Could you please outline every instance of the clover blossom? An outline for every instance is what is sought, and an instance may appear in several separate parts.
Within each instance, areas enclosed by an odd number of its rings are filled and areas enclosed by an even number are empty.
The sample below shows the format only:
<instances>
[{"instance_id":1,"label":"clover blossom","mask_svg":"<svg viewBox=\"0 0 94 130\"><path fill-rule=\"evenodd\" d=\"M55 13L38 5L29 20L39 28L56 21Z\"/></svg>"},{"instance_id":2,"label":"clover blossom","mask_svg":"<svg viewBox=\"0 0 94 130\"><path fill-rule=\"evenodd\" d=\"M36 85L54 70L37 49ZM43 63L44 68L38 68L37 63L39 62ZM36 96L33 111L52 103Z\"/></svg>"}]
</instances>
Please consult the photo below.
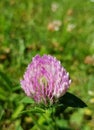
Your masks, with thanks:
<instances>
[{"instance_id":1,"label":"clover blossom","mask_svg":"<svg viewBox=\"0 0 94 130\"><path fill-rule=\"evenodd\" d=\"M22 89L25 91L26 95L30 97L36 101L34 102L40 103L44 103L45 105L50 104L52 104L56 102L59 98L60 97L64 95L69 87L71 81L69 77L69 73L62 67L60 61L59 62L56 58L49 55L44 55L41 57L40 55L36 55L32 60L33 61L29 64L25 73L22 80L20 81Z\"/></svg>"}]
</instances>

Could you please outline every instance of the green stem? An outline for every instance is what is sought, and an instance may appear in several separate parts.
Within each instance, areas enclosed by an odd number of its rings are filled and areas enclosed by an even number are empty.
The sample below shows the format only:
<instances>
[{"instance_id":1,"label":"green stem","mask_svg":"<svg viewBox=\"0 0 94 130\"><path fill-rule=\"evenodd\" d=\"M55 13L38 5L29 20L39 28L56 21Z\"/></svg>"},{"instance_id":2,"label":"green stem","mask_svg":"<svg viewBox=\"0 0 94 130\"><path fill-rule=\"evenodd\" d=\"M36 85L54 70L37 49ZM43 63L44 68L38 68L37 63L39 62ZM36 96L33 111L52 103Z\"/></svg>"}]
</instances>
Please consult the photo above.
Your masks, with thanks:
<instances>
[{"instance_id":1,"label":"green stem","mask_svg":"<svg viewBox=\"0 0 94 130\"><path fill-rule=\"evenodd\" d=\"M42 128L42 127L35 118L33 114L31 114L31 115L33 119L34 124L41 130ZM34 129L35 130L34 127L35 129L35 125L32 129L33 130Z\"/></svg>"},{"instance_id":2,"label":"green stem","mask_svg":"<svg viewBox=\"0 0 94 130\"><path fill-rule=\"evenodd\" d=\"M54 108L52 106L52 119L54 127L55 130L58 130L58 127L57 126L55 117L54 112Z\"/></svg>"}]
</instances>

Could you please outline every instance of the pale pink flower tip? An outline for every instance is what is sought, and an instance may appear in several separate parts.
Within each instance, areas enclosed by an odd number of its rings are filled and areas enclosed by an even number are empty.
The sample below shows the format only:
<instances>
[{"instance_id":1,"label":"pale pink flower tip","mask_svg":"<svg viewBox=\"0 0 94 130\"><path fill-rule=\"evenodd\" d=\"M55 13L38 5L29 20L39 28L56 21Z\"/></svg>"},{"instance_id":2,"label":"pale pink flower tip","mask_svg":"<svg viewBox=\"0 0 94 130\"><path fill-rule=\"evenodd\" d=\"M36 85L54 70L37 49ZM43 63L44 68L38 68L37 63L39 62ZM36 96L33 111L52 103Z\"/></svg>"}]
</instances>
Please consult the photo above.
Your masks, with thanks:
<instances>
[{"instance_id":1,"label":"pale pink flower tip","mask_svg":"<svg viewBox=\"0 0 94 130\"><path fill-rule=\"evenodd\" d=\"M59 62L56 58L49 55L44 55L41 57L40 55L36 55L33 59L31 63L29 64L25 73L23 77L23 80L20 81L22 89L25 91L26 95L32 98L38 103L43 103L47 105L48 104L52 104L57 101L59 97L63 96L69 87L71 81L69 77L69 73L62 67L60 61Z\"/></svg>"}]
</instances>

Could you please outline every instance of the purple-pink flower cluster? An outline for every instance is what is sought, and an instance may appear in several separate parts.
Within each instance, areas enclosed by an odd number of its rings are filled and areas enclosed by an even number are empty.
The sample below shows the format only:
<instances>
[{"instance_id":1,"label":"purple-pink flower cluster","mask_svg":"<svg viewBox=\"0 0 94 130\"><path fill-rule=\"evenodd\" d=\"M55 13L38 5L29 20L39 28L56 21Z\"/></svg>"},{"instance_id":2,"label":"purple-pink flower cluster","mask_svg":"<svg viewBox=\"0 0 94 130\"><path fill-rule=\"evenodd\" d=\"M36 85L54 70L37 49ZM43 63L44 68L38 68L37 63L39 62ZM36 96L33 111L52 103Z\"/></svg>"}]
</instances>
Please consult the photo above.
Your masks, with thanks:
<instances>
[{"instance_id":1,"label":"purple-pink flower cluster","mask_svg":"<svg viewBox=\"0 0 94 130\"><path fill-rule=\"evenodd\" d=\"M34 99L37 103L52 104L56 101L57 101L59 97L63 96L69 87L71 81L69 77L69 73L62 67L60 61L59 61L54 57L53 57L50 55L44 55L41 57L40 55L36 55L33 59L32 61L28 66L23 78L24 79L19 82L21 82L21 86L24 91L25 91L26 95Z\"/></svg>"}]
</instances>

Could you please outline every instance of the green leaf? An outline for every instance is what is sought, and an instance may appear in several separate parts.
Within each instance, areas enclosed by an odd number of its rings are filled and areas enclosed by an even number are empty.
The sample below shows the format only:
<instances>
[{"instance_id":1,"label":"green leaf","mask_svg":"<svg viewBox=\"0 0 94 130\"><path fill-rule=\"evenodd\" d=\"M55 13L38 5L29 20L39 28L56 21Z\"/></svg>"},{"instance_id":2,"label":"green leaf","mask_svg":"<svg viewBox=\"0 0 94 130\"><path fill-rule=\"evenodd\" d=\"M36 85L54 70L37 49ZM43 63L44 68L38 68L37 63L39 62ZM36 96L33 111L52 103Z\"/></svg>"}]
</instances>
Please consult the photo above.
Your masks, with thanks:
<instances>
[{"instance_id":1,"label":"green leaf","mask_svg":"<svg viewBox=\"0 0 94 130\"><path fill-rule=\"evenodd\" d=\"M16 119L15 122L15 130L23 130L23 129L21 125L21 120L20 119Z\"/></svg>"},{"instance_id":2,"label":"green leaf","mask_svg":"<svg viewBox=\"0 0 94 130\"><path fill-rule=\"evenodd\" d=\"M37 107L33 107L35 108L30 108L32 109L22 111L20 114L27 113L45 113L45 110Z\"/></svg>"},{"instance_id":3,"label":"green leaf","mask_svg":"<svg viewBox=\"0 0 94 130\"><path fill-rule=\"evenodd\" d=\"M6 84L4 84L5 86L3 87L6 87L6 90L11 91L12 91L11 87L12 89L11 85L12 87L12 83L9 77L4 73L0 71L0 76L1 80Z\"/></svg>"},{"instance_id":4,"label":"green leaf","mask_svg":"<svg viewBox=\"0 0 94 130\"><path fill-rule=\"evenodd\" d=\"M74 107L83 108L88 106L79 98L72 94L68 92L66 94L59 99L59 102L63 104L68 107L68 106L70 107Z\"/></svg>"},{"instance_id":5,"label":"green leaf","mask_svg":"<svg viewBox=\"0 0 94 130\"><path fill-rule=\"evenodd\" d=\"M14 111L14 113L12 115L12 119L16 119L20 114L23 109L24 109L24 105L22 104L20 104Z\"/></svg>"},{"instance_id":6,"label":"green leaf","mask_svg":"<svg viewBox=\"0 0 94 130\"><path fill-rule=\"evenodd\" d=\"M21 89L20 85L18 84L16 85L12 88L12 90L13 92Z\"/></svg>"},{"instance_id":7,"label":"green leaf","mask_svg":"<svg viewBox=\"0 0 94 130\"><path fill-rule=\"evenodd\" d=\"M4 89L0 87L0 100L4 101L8 99L7 97L8 95L7 91L4 90Z\"/></svg>"},{"instance_id":8,"label":"green leaf","mask_svg":"<svg viewBox=\"0 0 94 130\"><path fill-rule=\"evenodd\" d=\"M0 108L0 120L1 120L4 114L4 111L1 105Z\"/></svg>"},{"instance_id":9,"label":"green leaf","mask_svg":"<svg viewBox=\"0 0 94 130\"><path fill-rule=\"evenodd\" d=\"M33 104L34 102L34 100L29 97L25 97L19 102L22 103L29 104Z\"/></svg>"}]
</instances>

